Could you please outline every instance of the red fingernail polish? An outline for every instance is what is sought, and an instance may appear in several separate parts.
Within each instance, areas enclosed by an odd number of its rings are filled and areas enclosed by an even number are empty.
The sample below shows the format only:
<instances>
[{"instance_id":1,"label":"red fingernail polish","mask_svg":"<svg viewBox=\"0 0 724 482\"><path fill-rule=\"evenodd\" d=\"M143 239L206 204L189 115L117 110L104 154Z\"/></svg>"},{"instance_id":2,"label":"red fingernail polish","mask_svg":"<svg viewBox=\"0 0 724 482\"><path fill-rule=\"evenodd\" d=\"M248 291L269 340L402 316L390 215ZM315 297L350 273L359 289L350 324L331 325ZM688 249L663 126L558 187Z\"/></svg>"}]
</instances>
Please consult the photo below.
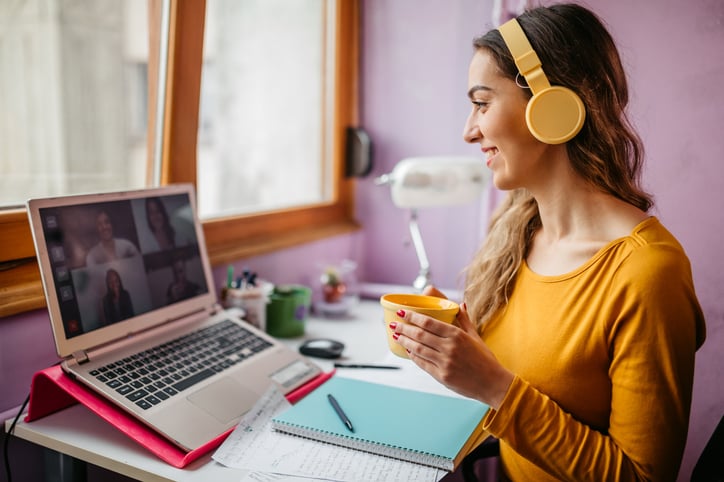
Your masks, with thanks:
<instances>
[{"instance_id":1,"label":"red fingernail polish","mask_svg":"<svg viewBox=\"0 0 724 482\"><path fill-rule=\"evenodd\" d=\"M396 322L393 322L389 323L389 326L391 330L395 330L397 326L397 323Z\"/></svg>"},{"instance_id":2,"label":"red fingernail polish","mask_svg":"<svg viewBox=\"0 0 724 482\"><path fill-rule=\"evenodd\" d=\"M397 340L398 339L400 335L397 333L393 333L392 336L394 340Z\"/></svg>"},{"instance_id":3,"label":"red fingernail polish","mask_svg":"<svg viewBox=\"0 0 724 482\"><path fill-rule=\"evenodd\" d=\"M396 312L397 316L401 317L401 318L405 316L405 311L401 309Z\"/></svg>"}]
</instances>

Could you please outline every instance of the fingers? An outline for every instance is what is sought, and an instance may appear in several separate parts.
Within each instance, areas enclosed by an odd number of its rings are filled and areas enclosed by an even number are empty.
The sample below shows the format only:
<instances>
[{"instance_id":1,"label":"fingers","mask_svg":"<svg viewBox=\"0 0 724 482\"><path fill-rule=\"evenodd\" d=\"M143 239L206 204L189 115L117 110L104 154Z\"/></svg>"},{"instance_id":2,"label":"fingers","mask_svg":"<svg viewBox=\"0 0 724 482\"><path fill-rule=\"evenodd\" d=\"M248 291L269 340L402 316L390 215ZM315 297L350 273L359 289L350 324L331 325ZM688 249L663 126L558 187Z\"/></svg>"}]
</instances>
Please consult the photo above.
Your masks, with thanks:
<instances>
[{"instance_id":1,"label":"fingers","mask_svg":"<svg viewBox=\"0 0 724 482\"><path fill-rule=\"evenodd\" d=\"M440 337L451 337L459 328L471 335L477 335L477 328L470 318L467 309L466 303L461 303L459 313L456 315L455 324L446 323L428 316L414 312L405 312L401 318L407 323L398 323L395 328L392 328L396 333L411 336L415 333L415 329L406 330L402 327L406 324L420 330L417 337L423 332L427 332ZM402 309L398 316L404 311Z\"/></svg>"},{"instance_id":2,"label":"fingers","mask_svg":"<svg viewBox=\"0 0 724 482\"><path fill-rule=\"evenodd\" d=\"M408 357L417 365L421 368L429 373L431 373L437 369L437 365L434 358L426 358L426 352L431 351L426 346L418 344L417 346L413 347L413 349L408 349Z\"/></svg>"},{"instance_id":3,"label":"fingers","mask_svg":"<svg viewBox=\"0 0 724 482\"><path fill-rule=\"evenodd\" d=\"M432 285L429 285L424 288L423 293L424 295L438 297L447 299L446 295L442 292Z\"/></svg>"},{"instance_id":4,"label":"fingers","mask_svg":"<svg viewBox=\"0 0 724 482\"><path fill-rule=\"evenodd\" d=\"M405 348L419 366L418 360L424 359L434 364L434 360L446 340L453 338L455 334L460 332L460 328L415 312L406 312L402 318L405 323L397 322L390 323L390 328L396 333L393 337L401 346Z\"/></svg>"},{"instance_id":5,"label":"fingers","mask_svg":"<svg viewBox=\"0 0 724 482\"><path fill-rule=\"evenodd\" d=\"M395 329L396 336L394 337L397 343L401 345L407 351L409 358L422 368L428 371L431 367L435 366L434 359L438 350L427 344L426 341L429 343L428 337L433 336L417 327L409 324L398 323Z\"/></svg>"},{"instance_id":6,"label":"fingers","mask_svg":"<svg viewBox=\"0 0 724 482\"><path fill-rule=\"evenodd\" d=\"M429 359L424 353L425 347L437 353L444 340L452 340L458 338L462 331L473 337L478 338L477 329L467 313L467 305L462 303L455 324L449 324L419 313L413 312L398 313L405 323L395 322L391 323L390 327L396 334L395 339L405 348L417 356Z\"/></svg>"},{"instance_id":7,"label":"fingers","mask_svg":"<svg viewBox=\"0 0 724 482\"><path fill-rule=\"evenodd\" d=\"M449 334L451 330L458 329L451 324L436 319L426 315L411 311L407 311L401 318L405 321L407 326L414 327L418 327L423 331L429 332L435 335L444 337Z\"/></svg>"},{"instance_id":8,"label":"fingers","mask_svg":"<svg viewBox=\"0 0 724 482\"><path fill-rule=\"evenodd\" d=\"M460 328L469 333L477 333L477 328L470 318L467 309L467 305L463 302L460 306L460 310L456 318L457 323Z\"/></svg>"}]
</instances>

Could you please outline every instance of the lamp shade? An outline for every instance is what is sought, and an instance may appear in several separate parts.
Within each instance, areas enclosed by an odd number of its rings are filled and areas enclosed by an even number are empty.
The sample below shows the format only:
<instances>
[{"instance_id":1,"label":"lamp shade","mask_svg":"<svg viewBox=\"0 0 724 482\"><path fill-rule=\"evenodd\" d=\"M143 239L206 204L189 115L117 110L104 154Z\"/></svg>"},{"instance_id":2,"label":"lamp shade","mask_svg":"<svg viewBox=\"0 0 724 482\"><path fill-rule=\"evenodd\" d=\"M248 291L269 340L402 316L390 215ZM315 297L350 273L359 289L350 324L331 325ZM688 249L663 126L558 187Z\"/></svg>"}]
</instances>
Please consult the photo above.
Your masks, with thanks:
<instances>
[{"instance_id":1,"label":"lamp shade","mask_svg":"<svg viewBox=\"0 0 724 482\"><path fill-rule=\"evenodd\" d=\"M377 179L377 184L389 184L393 202L396 206L403 208L411 208L441 206L469 203L479 196L483 190L487 181L488 172L482 159L471 157L441 156L431 156L427 157L414 157L403 159L396 165L391 173L384 175Z\"/></svg>"}]
</instances>

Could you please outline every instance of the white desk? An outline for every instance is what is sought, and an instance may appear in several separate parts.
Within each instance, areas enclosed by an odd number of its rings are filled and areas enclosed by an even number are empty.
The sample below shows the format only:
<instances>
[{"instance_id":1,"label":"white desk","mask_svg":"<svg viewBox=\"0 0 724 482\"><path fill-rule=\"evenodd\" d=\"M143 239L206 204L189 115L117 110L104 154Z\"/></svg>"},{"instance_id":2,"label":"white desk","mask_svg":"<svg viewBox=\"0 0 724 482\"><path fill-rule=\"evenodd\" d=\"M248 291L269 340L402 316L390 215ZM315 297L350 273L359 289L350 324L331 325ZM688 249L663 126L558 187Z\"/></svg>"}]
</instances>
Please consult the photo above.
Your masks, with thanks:
<instances>
[{"instance_id":1,"label":"white desk","mask_svg":"<svg viewBox=\"0 0 724 482\"><path fill-rule=\"evenodd\" d=\"M210 452L183 469L178 469L165 463L81 405L76 405L29 423L20 420L13 431L15 436L72 457L136 479L147 481L181 481L194 480L217 481L237 481L244 475L244 471L227 468L213 461ZM377 362L385 357L388 352L382 320L382 311L377 301L364 301L351 309L347 317L339 319L312 317L307 320L304 337L286 340L287 344L295 349L307 338L330 338L342 341L346 346L343 357L337 360L362 363ZM332 369L332 361L318 360L318 364L327 371ZM6 431L10 425L10 419L6 424Z\"/></svg>"}]
</instances>

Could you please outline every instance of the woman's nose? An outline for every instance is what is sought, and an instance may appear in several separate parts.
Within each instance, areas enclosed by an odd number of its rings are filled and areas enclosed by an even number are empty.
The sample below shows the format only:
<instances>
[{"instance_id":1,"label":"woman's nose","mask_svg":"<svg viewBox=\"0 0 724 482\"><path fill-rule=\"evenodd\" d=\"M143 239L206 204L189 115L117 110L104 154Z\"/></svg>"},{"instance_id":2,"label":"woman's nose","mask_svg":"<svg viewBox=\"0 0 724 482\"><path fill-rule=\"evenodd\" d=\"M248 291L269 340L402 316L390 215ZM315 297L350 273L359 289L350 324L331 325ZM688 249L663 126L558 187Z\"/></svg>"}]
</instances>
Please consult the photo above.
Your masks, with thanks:
<instances>
[{"instance_id":1,"label":"woman's nose","mask_svg":"<svg viewBox=\"0 0 724 482\"><path fill-rule=\"evenodd\" d=\"M475 143L480 141L482 134L477 124L473 120L473 112L468 117L465 124L463 133L463 137L466 142L471 143Z\"/></svg>"}]
</instances>

